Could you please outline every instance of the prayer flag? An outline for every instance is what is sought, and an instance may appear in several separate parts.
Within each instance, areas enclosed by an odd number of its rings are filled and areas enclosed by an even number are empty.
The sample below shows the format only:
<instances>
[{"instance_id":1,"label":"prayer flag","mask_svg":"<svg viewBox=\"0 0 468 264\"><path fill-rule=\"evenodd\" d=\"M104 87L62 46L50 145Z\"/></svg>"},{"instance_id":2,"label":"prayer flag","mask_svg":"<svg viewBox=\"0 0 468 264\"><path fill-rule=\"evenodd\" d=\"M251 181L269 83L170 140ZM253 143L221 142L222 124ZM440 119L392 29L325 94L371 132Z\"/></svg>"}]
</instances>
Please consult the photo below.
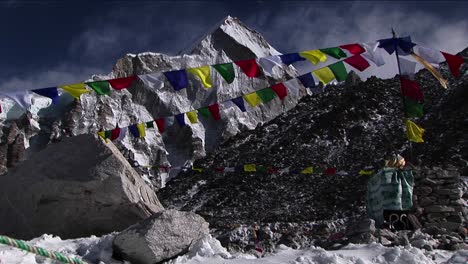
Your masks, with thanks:
<instances>
[{"instance_id":1,"label":"prayer flag","mask_svg":"<svg viewBox=\"0 0 468 264\"><path fill-rule=\"evenodd\" d=\"M228 172L236 172L236 168L234 167L227 167L223 169L225 170L223 171Z\"/></svg>"},{"instance_id":2,"label":"prayer flag","mask_svg":"<svg viewBox=\"0 0 468 264\"><path fill-rule=\"evenodd\" d=\"M182 113L180 114L175 115L175 119L176 119L180 127L184 127L186 125L185 120L185 115Z\"/></svg>"},{"instance_id":3,"label":"prayer flag","mask_svg":"<svg viewBox=\"0 0 468 264\"><path fill-rule=\"evenodd\" d=\"M377 66L379 67L385 64L385 61L382 54L382 49L378 48L379 42L373 42L369 43L363 43L364 48L365 46L366 52L362 54L362 56L371 61Z\"/></svg>"},{"instance_id":4,"label":"prayer flag","mask_svg":"<svg viewBox=\"0 0 468 264\"><path fill-rule=\"evenodd\" d=\"M307 73L298 77L298 78L304 87L308 88L312 88L315 87L315 81L313 77L311 72L310 72L308 73Z\"/></svg>"},{"instance_id":5,"label":"prayer flag","mask_svg":"<svg viewBox=\"0 0 468 264\"><path fill-rule=\"evenodd\" d=\"M441 52L442 54L445 58L450 70L451 71L453 76L457 78L460 76L460 67L463 63L464 61L463 57L455 55L453 55L443 52Z\"/></svg>"},{"instance_id":6,"label":"prayer flag","mask_svg":"<svg viewBox=\"0 0 468 264\"><path fill-rule=\"evenodd\" d=\"M303 57L310 61L315 65L319 63L319 62L323 62L327 61L327 57L326 56L322 51L318 50L310 50L308 51L304 51L299 53L301 57Z\"/></svg>"},{"instance_id":7,"label":"prayer flag","mask_svg":"<svg viewBox=\"0 0 468 264\"><path fill-rule=\"evenodd\" d=\"M307 167L301 171L301 174L313 174L314 171L312 166L308 167Z\"/></svg>"},{"instance_id":8,"label":"prayer flag","mask_svg":"<svg viewBox=\"0 0 468 264\"><path fill-rule=\"evenodd\" d=\"M419 86L416 82L403 77L400 77L401 84L401 88L403 95L408 97L418 102L420 102L424 101L424 96Z\"/></svg>"},{"instance_id":9,"label":"prayer flag","mask_svg":"<svg viewBox=\"0 0 468 264\"><path fill-rule=\"evenodd\" d=\"M127 130L127 127L122 127L124 128L120 128L120 132L119 135L118 140L123 140L125 138Z\"/></svg>"},{"instance_id":10,"label":"prayer flag","mask_svg":"<svg viewBox=\"0 0 468 264\"><path fill-rule=\"evenodd\" d=\"M105 133L105 137L106 139L110 139L112 134L112 131L108 130L106 130Z\"/></svg>"},{"instance_id":11,"label":"prayer flag","mask_svg":"<svg viewBox=\"0 0 468 264\"><path fill-rule=\"evenodd\" d=\"M138 78L135 76L128 76L130 77L119 78L108 80L109 83L113 89L117 90L121 90L129 87L130 85L131 87L132 82Z\"/></svg>"},{"instance_id":12,"label":"prayer flag","mask_svg":"<svg viewBox=\"0 0 468 264\"><path fill-rule=\"evenodd\" d=\"M137 126L138 125L132 124L134 125L130 125L128 128L130 132L135 138L139 138L140 137L139 130Z\"/></svg>"},{"instance_id":13,"label":"prayer flag","mask_svg":"<svg viewBox=\"0 0 468 264\"><path fill-rule=\"evenodd\" d=\"M263 173L267 172L267 168L264 166L260 165L256 167L256 171L259 172Z\"/></svg>"},{"instance_id":14,"label":"prayer flag","mask_svg":"<svg viewBox=\"0 0 468 264\"><path fill-rule=\"evenodd\" d=\"M223 64L219 64L213 65L212 66L225 80L229 84L233 82L235 77L235 72L232 63L227 63Z\"/></svg>"},{"instance_id":15,"label":"prayer flag","mask_svg":"<svg viewBox=\"0 0 468 264\"><path fill-rule=\"evenodd\" d=\"M353 43L355 44L350 44L338 46L341 48L345 49L351 53L351 54L355 55L360 54L364 52L365 52L365 50L362 46L357 43Z\"/></svg>"},{"instance_id":16,"label":"prayer flag","mask_svg":"<svg viewBox=\"0 0 468 264\"><path fill-rule=\"evenodd\" d=\"M327 168L324 172L325 175L332 175L336 174L337 171L336 168Z\"/></svg>"},{"instance_id":17,"label":"prayer flag","mask_svg":"<svg viewBox=\"0 0 468 264\"><path fill-rule=\"evenodd\" d=\"M152 121L147 122L145 123L147 128L154 128L154 122Z\"/></svg>"},{"instance_id":18,"label":"prayer flag","mask_svg":"<svg viewBox=\"0 0 468 264\"><path fill-rule=\"evenodd\" d=\"M244 167L244 171L247 172L256 172L256 165L254 164L245 164Z\"/></svg>"},{"instance_id":19,"label":"prayer flag","mask_svg":"<svg viewBox=\"0 0 468 264\"><path fill-rule=\"evenodd\" d=\"M180 90L188 87L188 79L186 71L184 69L180 70L179 70L164 72L163 73L171 85L172 87L173 85L174 90L178 91Z\"/></svg>"},{"instance_id":20,"label":"prayer flag","mask_svg":"<svg viewBox=\"0 0 468 264\"><path fill-rule=\"evenodd\" d=\"M141 123L136 125L140 136L142 138L146 136L145 127L145 123Z\"/></svg>"},{"instance_id":21,"label":"prayer flag","mask_svg":"<svg viewBox=\"0 0 468 264\"><path fill-rule=\"evenodd\" d=\"M411 53L412 57L414 58L420 63L430 72L431 72L434 77L439 80L440 84L446 89L448 88L448 81L445 79L443 77L440 73L440 72L435 69L430 63L426 61L415 53Z\"/></svg>"},{"instance_id":22,"label":"prayer flag","mask_svg":"<svg viewBox=\"0 0 468 264\"><path fill-rule=\"evenodd\" d=\"M213 169L217 172L224 172L225 170L225 168L215 168Z\"/></svg>"},{"instance_id":23,"label":"prayer flag","mask_svg":"<svg viewBox=\"0 0 468 264\"><path fill-rule=\"evenodd\" d=\"M197 110L192 110L194 111L187 112L186 114L189 120L192 124L197 123L198 123L198 117L196 111Z\"/></svg>"},{"instance_id":24,"label":"prayer flag","mask_svg":"<svg viewBox=\"0 0 468 264\"><path fill-rule=\"evenodd\" d=\"M334 74L333 73L328 66L323 68L321 68L312 72L324 85L334 80L335 78Z\"/></svg>"},{"instance_id":25,"label":"prayer flag","mask_svg":"<svg viewBox=\"0 0 468 264\"><path fill-rule=\"evenodd\" d=\"M270 88L268 87L257 91L256 92L263 102L263 103L267 103L275 98L276 96L275 92Z\"/></svg>"},{"instance_id":26,"label":"prayer flag","mask_svg":"<svg viewBox=\"0 0 468 264\"><path fill-rule=\"evenodd\" d=\"M253 107L257 106L261 103L261 99L258 95L259 94L255 93L256 92L244 95L244 98L248 103L251 107Z\"/></svg>"},{"instance_id":27,"label":"prayer flag","mask_svg":"<svg viewBox=\"0 0 468 264\"><path fill-rule=\"evenodd\" d=\"M240 96L231 100L242 112L246 112L246 109L244 104L244 100L242 96Z\"/></svg>"},{"instance_id":28,"label":"prayer flag","mask_svg":"<svg viewBox=\"0 0 468 264\"><path fill-rule=\"evenodd\" d=\"M209 107L205 107L201 108L197 110L199 114L200 114L204 117L207 118L211 117L211 113L209 109L207 108Z\"/></svg>"},{"instance_id":29,"label":"prayer flag","mask_svg":"<svg viewBox=\"0 0 468 264\"><path fill-rule=\"evenodd\" d=\"M326 54L331 56L336 59L346 58L347 56L347 55L343 50L338 47L334 47L330 48L326 48L322 49L319 50Z\"/></svg>"},{"instance_id":30,"label":"prayer flag","mask_svg":"<svg viewBox=\"0 0 468 264\"><path fill-rule=\"evenodd\" d=\"M255 59L250 59L246 60L236 61L234 63L240 67L245 74L249 77L259 77L260 75L260 69Z\"/></svg>"},{"instance_id":31,"label":"prayer flag","mask_svg":"<svg viewBox=\"0 0 468 264\"><path fill-rule=\"evenodd\" d=\"M114 128L112 131L111 129L111 134L110 139L113 141L119 138L120 136L121 129L118 127Z\"/></svg>"},{"instance_id":32,"label":"prayer flag","mask_svg":"<svg viewBox=\"0 0 468 264\"><path fill-rule=\"evenodd\" d=\"M187 71L193 74L198 77L201 81L204 87L209 88L213 87L212 86L212 82L210 76L210 66L201 66L203 67L191 68L187 69Z\"/></svg>"},{"instance_id":33,"label":"prayer flag","mask_svg":"<svg viewBox=\"0 0 468 264\"><path fill-rule=\"evenodd\" d=\"M372 170L360 170L359 173L359 175L373 175L374 173L374 171Z\"/></svg>"},{"instance_id":34,"label":"prayer flag","mask_svg":"<svg viewBox=\"0 0 468 264\"><path fill-rule=\"evenodd\" d=\"M406 130L409 141L420 143L424 142L423 137L424 132L425 130L410 120L408 119L405 120L406 126Z\"/></svg>"},{"instance_id":35,"label":"prayer flag","mask_svg":"<svg viewBox=\"0 0 468 264\"><path fill-rule=\"evenodd\" d=\"M343 62L342 61L338 61L340 62L337 62L328 66L335 76L336 80L339 81L345 81L348 74L345 67Z\"/></svg>"},{"instance_id":36,"label":"prayer flag","mask_svg":"<svg viewBox=\"0 0 468 264\"><path fill-rule=\"evenodd\" d=\"M95 81L97 82L92 82L86 83L86 85L93 89L97 94L102 95L106 95L110 94L110 90L109 83L106 81Z\"/></svg>"},{"instance_id":37,"label":"prayer flag","mask_svg":"<svg viewBox=\"0 0 468 264\"><path fill-rule=\"evenodd\" d=\"M405 96L404 98L405 116L408 117L422 117L423 115L423 104L416 101L410 98Z\"/></svg>"},{"instance_id":38,"label":"prayer flag","mask_svg":"<svg viewBox=\"0 0 468 264\"><path fill-rule=\"evenodd\" d=\"M430 63L437 64L439 64L446 60L445 59L443 55L440 51L434 49L428 48L423 47L418 45L417 47L416 47L418 51L417 54L426 61Z\"/></svg>"},{"instance_id":39,"label":"prayer flag","mask_svg":"<svg viewBox=\"0 0 468 264\"><path fill-rule=\"evenodd\" d=\"M152 73L148 74L145 74L137 76L142 80L145 85L153 90L155 90L160 89L164 87L164 81L161 80L161 73Z\"/></svg>"},{"instance_id":40,"label":"prayer flag","mask_svg":"<svg viewBox=\"0 0 468 264\"><path fill-rule=\"evenodd\" d=\"M301 89L300 85L297 79L292 79L283 83L287 88L289 92L291 92L294 96L295 97L299 97L300 93L300 89Z\"/></svg>"},{"instance_id":41,"label":"prayer flag","mask_svg":"<svg viewBox=\"0 0 468 264\"><path fill-rule=\"evenodd\" d=\"M289 65L295 62L299 61L303 61L306 59L302 57L297 53L290 53L288 54L284 54L279 56L281 60L284 64Z\"/></svg>"},{"instance_id":42,"label":"prayer flag","mask_svg":"<svg viewBox=\"0 0 468 264\"><path fill-rule=\"evenodd\" d=\"M106 143L107 141L105 134L105 131L98 131L98 133L97 133L99 137L101 137Z\"/></svg>"},{"instance_id":43,"label":"prayer flag","mask_svg":"<svg viewBox=\"0 0 468 264\"><path fill-rule=\"evenodd\" d=\"M48 98L52 99L52 103L55 104L58 102L59 97L57 87L49 87L51 88L46 88L31 90L35 93Z\"/></svg>"},{"instance_id":44,"label":"prayer flag","mask_svg":"<svg viewBox=\"0 0 468 264\"><path fill-rule=\"evenodd\" d=\"M345 59L344 61L351 66L359 70L360 71L362 71L368 68L370 65L360 54L356 54L358 55L355 55Z\"/></svg>"},{"instance_id":45,"label":"prayer flag","mask_svg":"<svg viewBox=\"0 0 468 264\"><path fill-rule=\"evenodd\" d=\"M23 109L27 111L29 110L32 104L31 95L29 92L30 91L23 90L25 91L12 91L0 92L2 94L3 94L12 100L19 106Z\"/></svg>"},{"instance_id":46,"label":"prayer flag","mask_svg":"<svg viewBox=\"0 0 468 264\"><path fill-rule=\"evenodd\" d=\"M412 43L410 35L405 37L399 38L395 38L383 39L379 40L379 48L384 48L387 52L387 53L391 55L396 50L394 49L398 48L399 55L407 55L411 53L413 48L416 44Z\"/></svg>"},{"instance_id":47,"label":"prayer flag","mask_svg":"<svg viewBox=\"0 0 468 264\"><path fill-rule=\"evenodd\" d=\"M287 95L287 90L283 83L277 83L279 84L274 84L271 88L278 96L281 99L279 100L283 100Z\"/></svg>"},{"instance_id":48,"label":"prayer flag","mask_svg":"<svg viewBox=\"0 0 468 264\"><path fill-rule=\"evenodd\" d=\"M271 75L273 74L273 70L274 66L278 66L281 67L281 59L279 56L275 55L273 56L263 57L258 59L258 64L262 67L263 71L268 73Z\"/></svg>"},{"instance_id":49,"label":"prayer flag","mask_svg":"<svg viewBox=\"0 0 468 264\"><path fill-rule=\"evenodd\" d=\"M160 134L164 133L165 127L165 120L164 118L160 118L156 120L155 121L157 126L160 133Z\"/></svg>"},{"instance_id":50,"label":"prayer flag","mask_svg":"<svg viewBox=\"0 0 468 264\"><path fill-rule=\"evenodd\" d=\"M203 169L201 168L197 168L193 166L192 167L192 171L197 171L195 172L202 173L203 171Z\"/></svg>"},{"instance_id":51,"label":"prayer flag","mask_svg":"<svg viewBox=\"0 0 468 264\"><path fill-rule=\"evenodd\" d=\"M74 97L74 98L79 100L81 95L84 93L87 93L92 91L87 89L86 88L84 83L78 83L76 84L67 85L59 86L59 88L60 88L67 92Z\"/></svg>"},{"instance_id":52,"label":"prayer flag","mask_svg":"<svg viewBox=\"0 0 468 264\"><path fill-rule=\"evenodd\" d=\"M413 79L416 69L416 63L412 61L406 59L400 56L399 55L400 67L401 75L409 77L409 79Z\"/></svg>"},{"instance_id":53,"label":"prayer flag","mask_svg":"<svg viewBox=\"0 0 468 264\"><path fill-rule=\"evenodd\" d=\"M219 120L222 118L220 117L219 104L217 103L213 104L208 106L208 110L209 110L214 120Z\"/></svg>"}]
</instances>

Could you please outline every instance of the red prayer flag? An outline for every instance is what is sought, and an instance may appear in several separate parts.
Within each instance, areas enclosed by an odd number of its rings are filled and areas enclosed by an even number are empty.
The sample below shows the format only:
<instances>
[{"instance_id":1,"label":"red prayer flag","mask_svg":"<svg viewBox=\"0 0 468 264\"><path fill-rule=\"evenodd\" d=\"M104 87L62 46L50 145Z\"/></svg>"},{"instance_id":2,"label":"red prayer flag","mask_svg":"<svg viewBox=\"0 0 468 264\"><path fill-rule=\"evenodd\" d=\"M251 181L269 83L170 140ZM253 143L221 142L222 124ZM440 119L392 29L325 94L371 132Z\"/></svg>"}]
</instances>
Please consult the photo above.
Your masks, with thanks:
<instances>
[{"instance_id":1,"label":"red prayer flag","mask_svg":"<svg viewBox=\"0 0 468 264\"><path fill-rule=\"evenodd\" d=\"M272 174L277 173L279 170L276 168L272 167L268 167L267 172L267 173Z\"/></svg>"},{"instance_id":2,"label":"red prayer flag","mask_svg":"<svg viewBox=\"0 0 468 264\"><path fill-rule=\"evenodd\" d=\"M208 110L209 110L214 120L219 120L221 119L219 109L219 104L215 103L217 104L215 104L208 106Z\"/></svg>"},{"instance_id":3,"label":"red prayer flag","mask_svg":"<svg viewBox=\"0 0 468 264\"><path fill-rule=\"evenodd\" d=\"M400 78L401 84L401 88L403 95L415 100L415 101L420 102L424 101L424 96L422 92L422 91L417 83L411 80L401 77Z\"/></svg>"},{"instance_id":4,"label":"red prayer flag","mask_svg":"<svg viewBox=\"0 0 468 264\"><path fill-rule=\"evenodd\" d=\"M108 81L112 87L113 88L117 90L128 88L134 80L138 77L134 76L129 76L131 77L120 78L109 80Z\"/></svg>"},{"instance_id":5,"label":"red prayer flag","mask_svg":"<svg viewBox=\"0 0 468 264\"><path fill-rule=\"evenodd\" d=\"M332 175L336 174L337 171L336 168L327 168L324 172L325 175Z\"/></svg>"},{"instance_id":6,"label":"red prayer flag","mask_svg":"<svg viewBox=\"0 0 468 264\"><path fill-rule=\"evenodd\" d=\"M112 141L118 138L119 138L120 134L121 131L119 127L114 128L111 132L111 136L110 138Z\"/></svg>"},{"instance_id":7,"label":"red prayer flag","mask_svg":"<svg viewBox=\"0 0 468 264\"><path fill-rule=\"evenodd\" d=\"M365 49L360 45L356 43L352 44L342 45L339 47L347 50L351 53L355 55L360 54L365 52Z\"/></svg>"},{"instance_id":8,"label":"red prayer flag","mask_svg":"<svg viewBox=\"0 0 468 264\"><path fill-rule=\"evenodd\" d=\"M445 52L441 52L445 58L447 63L448 63L449 68L452 73L454 77L458 78L460 74L460 67L463 63L464 61L463 57L446 53Z\"/></svg>"},{"instance_id":9,"label":"red prayer flag","mask_svg":"<svg viewBox=\"0 0 468 264\"><path fill-rule=\"evenodd\" d=\"M235 64L239 66L245 74L249 77L259 77L260 75L260 69L255 59L251 59L247 60L235 61Z\"/></svg>"},{"instance_id":10,"label":"red prayer flag","mask_svg":"<svg viewBox=\"0 0 468 264\"><path fill-rule=\"evenodd\" d=\"M370 66L369 62L365 59L359 54L352 56L344 60L346 63L360 71L362 71L369 67Z\"/></svg>"},{"instance_id":11,"label":"red prayer flag","mask_svg":"<svg viewBox=\"0 0 468 264\"><path fill-rule=\"evenodd\" d=\"M278 96L282 101L287 95L287 89L283 83L279 83L272 86L271 87L271 88Z\"/></svg>"},{"instance_id":12,"label":"red prayer flag","mask_svg":"<svg viewBox=\"0 0 468 264\"><path fill-rule=\"evenodd\" d=\"M164 133L165 127L165 120L164 118L160 118L160 119L155 120L156 123L159 131L161 134Z\"/></svg>"},{"instance_id":13,"label":"red prayer flag","mask_svg":"<svg viewBox=\"0 0 468 264\"><path fill-rule=\"evenodd\" d=\"M214 170L218 172L224 172L225 168L215 168Z\"/></svg>"}]
</instances>

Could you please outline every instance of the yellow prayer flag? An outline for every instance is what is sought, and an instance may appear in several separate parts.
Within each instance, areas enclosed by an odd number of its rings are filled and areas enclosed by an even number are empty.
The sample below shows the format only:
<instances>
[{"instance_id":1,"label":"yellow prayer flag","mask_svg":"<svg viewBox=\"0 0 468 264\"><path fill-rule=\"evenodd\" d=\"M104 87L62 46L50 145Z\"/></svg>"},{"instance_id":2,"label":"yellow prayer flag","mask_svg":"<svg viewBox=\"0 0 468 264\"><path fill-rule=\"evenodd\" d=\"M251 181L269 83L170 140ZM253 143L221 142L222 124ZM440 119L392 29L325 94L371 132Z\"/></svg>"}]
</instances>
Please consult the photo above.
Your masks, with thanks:
<instances>
[{"instance_id":1,"label":"yellow prayer flag","mask_svg":"<svg viewBox=\"0 0 468 264\"><path fill-rule=\"evenodd\" d=\"M140 138L141 138L145 137L146 133L145 132L145 124L143 123L139 124L136 125L139 132Z\"/></svg>"},{"instance_id":2,"label":"yellow prayer flag","mask_svg":"<svg viewBox=\"0 0 468 264\"><path fill-rule=\"evenodd\" d=\"M198 123L197 111L195 110L191 111L186 113L186 114L189 120L192 124L197 123Z\"/></svg>"},{"instance_id":3,"label":"yellow prayer flag","mask_svg":"<svg viewBox=\"0 0 468 264\"><path fill-rule=\"evenodd\" d=\"M424 132L425 130L410 120L408 119L405 120L406 126L406 130L409 141L420 143L424 142L423 137Z\"/></svg>"},{"instance_id":4,"label":"yellow prayer flag","mask_svg":"<svg viewBox=\"0 0 468 264\"><path fill-rule=\"evenodd\" d=\"M251 107L253 107L257 106L262 102L261 99L255 91L254 93L252 93L244 95L244 98L248 103Z\"/></svg>"},{"instance_id":5,"label":"yellow prayer flag","mask_svg":"<svg viewBox=\"0 0 468 264\"><path fill-rule=\"evenodd\" d=\"M105 131L98 131L97 135L98 133L98 137L99 135L107 144L108 140L105 135Z\"/></svg>"},{"instance_id":6,"label":"yellow prayer flag","mask_svg":"<svg viewBox=\"0 0 468 264\"><path fill-rule=\"evenodd\" d=\"M192 165L192 170L195 171L199 172L199 173L203 172L203 169L194 167Z\"/></svg>"},{"instance_id":7,"label":"yellow prayer flag","mask_svg":"<svg viewBox=\"0 0 468 264\"><path fill-rule=\"evenodd\" d=\"M256 172L256 165L254 164L245 164L244 167L244 171L247 172Z\"/></svg>"},{"instance_id":8,"label":"yellow prayer flag","mask_svg":"<svg viewBox=\"0 0 468 264\"><path fill-rule=\"evenodd\" d=\"M59 87L67 92L75 98L79 100L81 95L81 94L91 92L91 90L86 89L85 84L83 83L79 83L75 84L67 85L59 86Z\"/></svg>"},{"instance_id":9,"label":"yellow prayer flag","mask_svg":"<svg viewBox=\"0 0 468 264\"><path fill-rule=\"evenodd\" d=\"M210 70L211 72L210 66L201 66L203 67L192 68L188 68L187 71L199 77L203 85L207 88L211 88L212 86L212 82L210 76Z\"/></svg>"},{"instance_id":10,"label":"yellow prayer flag","mask_svg":"<svg viewBox=\"0 0 468 264\"><path fill-rule=\"evenodd\" d=\"M446 89L448 88L448 81L444 79L442 75L428 62L416 54L415 53L411 53L412 57L420 63L430 72L431 72L434 77L439 80L440 84Z\"/></svg>"},{"instance_id":11,"label":"yellow prayer flag","mask_svg":"<svg viewBox=\"0 0 468 264\"><path fill-rule=\"evenodd\" d=\"M311 166L309 167L308 167L301 171L302 174L313 174L314 171L312 166Z\"/></svg>"},{"instance_id":12,"label":"yellow prayer flag","mask_svg":"<svg viewBox=\"0 0 468 264\"><path fill-rule=\"evenodd\" d=\"M370 175L374 174L374 171L372 170L360 170L359 173L359 175Z\"/></svg>"},{"instance_id":13,"label":"yellow prayer flag","mask_svg":"<svg viewBox=\"0 0 468 264\"><path fill-rule=\"evenodd\" d=\"M326 54L319 50L310 50L308 51L304 51L299 53L300 56L310 61L315 65L316 65L320 62L324 62L327 61L327 58Z\"/></svg>"},{"instance_id":14,"label":"yellow prayer flag","mask_svg":"<svg viewBox=\"0 0 468 264\"><path fill-rule=\"evenodd\" d=\"M330 82L335 79L335 77L333 73L329 67L323 67L325 68L321 68L312 72L323 84L326 84Z\"/></svg>"}]
</instances>

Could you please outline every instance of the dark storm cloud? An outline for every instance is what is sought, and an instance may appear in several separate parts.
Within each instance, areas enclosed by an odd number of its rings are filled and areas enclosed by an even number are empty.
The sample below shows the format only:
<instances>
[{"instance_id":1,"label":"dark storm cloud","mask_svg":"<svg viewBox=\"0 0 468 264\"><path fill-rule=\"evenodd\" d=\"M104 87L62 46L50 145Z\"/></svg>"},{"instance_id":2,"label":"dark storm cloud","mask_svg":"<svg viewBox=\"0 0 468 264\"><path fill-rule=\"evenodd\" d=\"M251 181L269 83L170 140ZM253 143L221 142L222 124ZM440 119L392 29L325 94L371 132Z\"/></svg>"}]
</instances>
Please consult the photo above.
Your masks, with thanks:
<instances>
[{"instance_id":1,"label":"dark storm cloud","mask_svg":"<svg viewBox=\"0 0 468 264\"><path fill-rule=\"evenodd\" d=\"M109 73L117 60L127 53L137 53L147 51L175 54L209 32L210 28L227 15L238 17L250 27L260 32L279 52L290 52L331 46L358 41L368 41L388 37L392 26L401 34L410 33L416 42L439 49L455 53L468 46L468 22L463 13L468 4L457 2L457 6L445 3L401 2L330 2L326 3L298 1L278 2L235 2L197 1L183 2L118 1L65 4L61 2L48 1L34 5L29 2L14 1L0 7L2 18L0 27L11 34L0 46L3 59L0 63L1 88L28 89L82 80L93 73Z\"/></svg>"}]
</instances>

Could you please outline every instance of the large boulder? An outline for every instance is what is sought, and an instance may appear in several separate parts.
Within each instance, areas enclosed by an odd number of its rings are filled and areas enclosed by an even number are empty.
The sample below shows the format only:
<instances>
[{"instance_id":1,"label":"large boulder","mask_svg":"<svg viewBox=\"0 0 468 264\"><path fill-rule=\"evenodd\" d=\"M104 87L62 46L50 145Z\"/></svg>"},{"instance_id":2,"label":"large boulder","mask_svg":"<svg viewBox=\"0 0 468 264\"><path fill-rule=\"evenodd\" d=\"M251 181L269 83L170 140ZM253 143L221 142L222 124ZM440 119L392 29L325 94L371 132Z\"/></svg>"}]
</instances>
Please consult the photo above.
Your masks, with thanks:
<instances>
[{"instance_id":1,"label":"large boulder","mask_svg":"<svg viewBox=\"0 0 468 264\"><path fill-rule=\"evenodd\" d=\"M114 231L120 231L164 209L155 193L135 171L112 143L106 143L92 135L81 135L68 138L58 143L51 144L44 150L33 155L19 166L9 171L7 175L0 177L0 184L2 190L0 194L0 233L24 239L29 239L46 233L58 235L64 238L82 237L105 234Z\"/></svg>"},{"instance_id":2,"label":"large boulder","mask_svg":"<svg viewBox=\"0 0 468 264\"><path fill-rule=\"evenodd\" d=\"M113 244L114 254L114 258L121 259L129 261L133 264L153 264L168 260L183 254L187 253L191 245L209 234L208 223L199 215L189 212L185 212L174 210L165 210L125 230L115 237Z\"/></svg>"}]
</instances>

